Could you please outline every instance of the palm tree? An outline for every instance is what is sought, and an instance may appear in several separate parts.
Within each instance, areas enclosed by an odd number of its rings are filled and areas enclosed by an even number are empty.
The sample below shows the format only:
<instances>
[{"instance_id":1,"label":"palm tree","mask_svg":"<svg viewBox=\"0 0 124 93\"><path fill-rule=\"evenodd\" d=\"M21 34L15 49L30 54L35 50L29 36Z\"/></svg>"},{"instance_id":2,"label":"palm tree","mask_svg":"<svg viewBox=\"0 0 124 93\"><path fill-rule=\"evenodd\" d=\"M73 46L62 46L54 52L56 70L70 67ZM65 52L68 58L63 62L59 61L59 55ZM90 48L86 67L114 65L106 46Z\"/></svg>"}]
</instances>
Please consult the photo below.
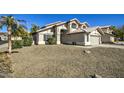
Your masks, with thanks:
<instances>
[{"instance_id":1,"label":"palm tree","mask_svg":"<svg viewBox=\"0 0 124 93\"><path fill-rule=\"evenodd\" d=\"M26 22L23 20L16 20L13 16L9 15L11 16L1 16L0 21L0 28L3 28L1 27L6 26L7 27L8 35L8 50L9 54L11 54L12 48L12 40L11 42L12 35L12 31L14 31L21 26L23 27L25 26L19 23L22 22Z\"/></svg>"},{"instance_id":2,"label":"palm tree","mask_svg":"<svg viewBox=\"0 0 124 93\"><path fill-rule=\"evenodd\" d=\"M20 26L14 31L12 31L12 36L15 37L22 37L22 38L30 35L29 34L28 32L24 27Z\"/></svg>"},{"instance_id":3,"label":"palm tree","mask_svg":"<svg viewBox=\"0 0 124 93\"><path fill-rule=\"evenodd\" d=\"M36 25L37 24L32 24L31 30L31 34L35 32L40 29L40 26Z\"/></svg>"}]
</instances>

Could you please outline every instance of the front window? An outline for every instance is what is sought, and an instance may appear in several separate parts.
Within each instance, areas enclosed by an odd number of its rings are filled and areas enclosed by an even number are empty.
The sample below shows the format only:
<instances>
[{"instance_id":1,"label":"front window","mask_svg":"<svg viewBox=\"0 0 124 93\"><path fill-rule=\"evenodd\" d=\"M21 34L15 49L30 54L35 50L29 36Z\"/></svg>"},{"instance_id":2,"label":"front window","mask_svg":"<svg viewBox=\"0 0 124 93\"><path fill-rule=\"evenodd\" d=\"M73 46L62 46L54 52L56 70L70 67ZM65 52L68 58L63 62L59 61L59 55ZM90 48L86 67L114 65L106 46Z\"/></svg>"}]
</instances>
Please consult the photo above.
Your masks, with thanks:
<instances>
[{"instance_id":1,"label":"front window","mask_svg":"<svg viewBox=\"0 0 124 93\"><path fill-rule=\"evenodd\" d=\"M86 29L86 26L83 26L83 29Z\"/></svg>"},{"instance_id":2,"label":"front window","mask_svg":"<svg viewBox=\"0 0 124 93\"><path fill-rule=\"evenodd\" d=\"M74 29L78 28L76 27L78 26L74 23L73 22L71 27Z\"/></svg>"},{"instance_id":3,"label":"front window","mask_svg":"<svg viewBox=\"0 0 124 93\"><path fill-rule=\"evenodd\" d=\"M46 41L50 38L52 38L52 35L48 34L44 34L44 41Z\"/></svg>"}]
</instances>

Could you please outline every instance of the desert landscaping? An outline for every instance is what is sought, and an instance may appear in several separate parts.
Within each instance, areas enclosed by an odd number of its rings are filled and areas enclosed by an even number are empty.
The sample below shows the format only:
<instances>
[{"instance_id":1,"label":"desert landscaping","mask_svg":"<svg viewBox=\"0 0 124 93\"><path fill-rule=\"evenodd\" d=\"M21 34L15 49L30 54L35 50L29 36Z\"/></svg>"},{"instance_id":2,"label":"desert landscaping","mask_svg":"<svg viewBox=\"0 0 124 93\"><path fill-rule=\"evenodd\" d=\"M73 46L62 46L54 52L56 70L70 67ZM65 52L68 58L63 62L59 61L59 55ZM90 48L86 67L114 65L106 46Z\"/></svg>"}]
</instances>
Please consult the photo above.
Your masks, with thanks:
<instances>
[{"instance_id":1,"label":"desert landscaping","mask_svg":"<svg viewBox=\"0 0 124 93\"><path fill-rule=\"evenodd\" d=\"M105 78L124 78L124 25L120 25L120 28L116 25L111 25L114 23L110 23L110 25L106 25L106 21L101 24L95 24L93 20L93 25L90 25L87 21L81 20L82 18L79 14L79 19L77 18L65 19L61 21L53 21L46 23L47 19L43 21L39 20L34 24L34 21L30 22L30 25L26 25L29 20L22 15L25 20L21 19L18 14L14 16L12 15L1 16L0 17L0 31L1 29L0 38L0 77L24 78L96 78L100 77ZM47 16L40 15L41 18ZM35 24L41 22L45 24ZM33 19L28 18L32 21ZM30 15L33 16L35 15ZM60 15L55 15L58 16Z\"/></svg>"},{"instance_id":2,"label":"desert landscaping","mask_svg":"<svg viewBox=\"0 0 124 93\"><path fill-rule=\"evenodd\" d=\"M11 57L13 73L11 73L11 76L14 77L18 77L37 78L41 77L45 78L49 77L50 78L83 78L90 77L95 74L102 76L104 78L123 78L124 76L124 49L114 48L97 47L91 48L84 48L79 46L67 45L36 45L29 47L25 47L21 49L18 49L12 50L16 52L12 53L12 59Z\"/></svg>"}]
</instances>

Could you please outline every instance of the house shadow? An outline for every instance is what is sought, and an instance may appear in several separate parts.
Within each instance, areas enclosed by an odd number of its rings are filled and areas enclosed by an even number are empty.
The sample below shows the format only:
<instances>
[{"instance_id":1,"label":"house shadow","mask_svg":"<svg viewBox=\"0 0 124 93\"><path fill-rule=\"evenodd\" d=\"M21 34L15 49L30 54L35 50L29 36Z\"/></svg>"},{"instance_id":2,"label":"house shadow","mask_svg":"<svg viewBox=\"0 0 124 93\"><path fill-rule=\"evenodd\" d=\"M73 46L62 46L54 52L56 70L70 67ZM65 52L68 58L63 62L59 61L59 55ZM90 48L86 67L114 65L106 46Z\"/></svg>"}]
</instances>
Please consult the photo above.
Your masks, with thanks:
<instances>
[{"instance_id":1,"label":"house shadow","mask_svg":"<svg viewBox=\"0 0 124 93\"><path fill-rule=\"evenodd\" d=\"M2 51L1 53L5 53L8 54L10 52L6 51ZM12 51L11 53L13 54L14 53L19 53L19 51Z\"/></svg>"}]
</instances>

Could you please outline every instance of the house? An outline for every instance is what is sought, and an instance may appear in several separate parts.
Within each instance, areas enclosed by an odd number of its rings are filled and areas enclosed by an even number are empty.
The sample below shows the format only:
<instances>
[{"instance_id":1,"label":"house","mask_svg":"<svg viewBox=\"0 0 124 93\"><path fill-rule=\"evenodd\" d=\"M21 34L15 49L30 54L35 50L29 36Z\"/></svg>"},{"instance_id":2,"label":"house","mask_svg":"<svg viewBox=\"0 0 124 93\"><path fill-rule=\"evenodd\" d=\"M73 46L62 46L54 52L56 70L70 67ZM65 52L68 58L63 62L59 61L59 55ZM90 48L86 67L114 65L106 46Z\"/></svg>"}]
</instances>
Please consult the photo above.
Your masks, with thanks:
<instances>
[{"instance_id":1,"label":"house","mask_svg":"<svg viewBox=\"0 0 124 93\"><path fill-rule=\"evenodd\" d=\"M8 39L8 33L6 32L0 32L0 41L7 41ZM17 37L12 36L11 40L22 40L22 37L21 37L17 36L19 37L15 36Z\"/></svg>"},{"instance_id":2,"label":"house","mask_svg":"<svg viewBox=\"0 0 124 93\"><path fill-rule=\"evenodd\" d=\"M102 35L101 40L102 38L102 43L113 43L115 40L115 38L113 34L113 29L112 31L111 26L101 26L102 31L103 29L104 35Z\"/></svg>"},{"instance_id":3,"label":"house","mask_svg":"<svg viewBox=\"0 0 124 93\"><path fill-rule=\"evenodd\" d=\"M18 36L14 37L12 36L11 40L22 40L22 37Z\"/></svg>"},{"instance_id":4,"label":"house","mask_svg":"<svg viewBox=\"0 0 124 93\"><path fill-rule=\"evenodd\" d=\"M42 27L37 32L33 33L33 39L35 44L46 44L48 43L47 39L54 36L56 39L56 44L68 44L85 45L98 45L102 43L104 40L104 42L113 41L109 39L111 38L105 38L107 37L105 36L112 33L107 33L109 27L102 27L98 26L94 27L90 27L88 23L86 22L81 23L78 19L74 18L75 19L72 19L66 22L63 22L59 21L54 23L48 24ZM111 35L107 36L109 37ZM105 33L106 35L104 36Z\"/></svg>"},{"instance_id":5,"label":"house","mask_svg":"<svg viewBox=\"0 0 124 93\"><path fill-rule=\"evenodd\" d=\"M8 39L8 34L5 32L0 32L0 41L7 41Z\"/></svg>"}]
</instances>

